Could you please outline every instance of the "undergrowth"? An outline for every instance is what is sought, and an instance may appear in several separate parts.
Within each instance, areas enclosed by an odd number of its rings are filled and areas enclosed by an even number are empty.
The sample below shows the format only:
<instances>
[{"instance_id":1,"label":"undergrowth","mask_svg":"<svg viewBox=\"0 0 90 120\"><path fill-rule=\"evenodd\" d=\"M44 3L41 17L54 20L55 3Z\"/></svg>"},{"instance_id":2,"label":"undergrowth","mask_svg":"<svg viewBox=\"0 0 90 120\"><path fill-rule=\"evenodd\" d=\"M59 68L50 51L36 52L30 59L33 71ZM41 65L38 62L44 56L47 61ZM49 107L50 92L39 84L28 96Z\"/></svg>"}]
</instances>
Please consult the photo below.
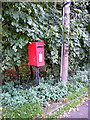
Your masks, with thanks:
<instances>
[{"instance_id":1,"label":"undergrowth","mask_svg":"<svg viewBox=\"0 0 90 120\"><path fill-rule=\"evenodd\" d=\"M8 118L12 117L19 118L17 117L22 118L27 116L27 118L32 118L39 115L39 114L43 114L42 113L41 107L45 107L50 104L49 103L50 101L53 102L62 102L64 100L68 101L72 99L74 99L78 96L84 93L82 91L87 92L88 82L88 72L86 71L82 71L84 72L77 72L76 75L71 78L70 79L67 83L67 85L63 80L62 82L53 84L52 82L50 83L49 81L49 83L41 79L40 82L41 83L37 86L33 86L25 89L26 88L22 86L24 85L20 85L16 87L14 87L14 82L6 82L3 86L1 97L1 101L3 108L3 117L8 117ZM36 109L33 109L33 105L37 106L39 106L34 108ZM21 110L22 112L22 113L20 112ZM26 113L25 111L26 109ZM64 99L65 98L67 99ZM32 112L34 113L31 113ZM29 113L31 114L28 114Z\"/></svg>"},{"instance_id":2,"label":"undergrowth","mask_svg":"<svg viewBox=\"0 0 90 120\"><path fill-rule=\"evenodd\" d=\"M70 79L66 85L65 86L65 82L62 82L54 84L54 85L46 83L45 81L41 82L41 80L39 86L33 86L28 89L24 89L22 85L21 85L16 88L14 87L14 83L12 81L8 83L6 81L5 85L3 85L2 93L1 95L2 101L1 99L2 105L14 106L17 105L23 105L23 104L28 102L37 103L42 106L47 106L49 101L53 101L57 102L58 100L58 102L62 101L64 97L71 94L75 92L77 92L84 87L88 86L88 80L87 71L83 71L85 72L77 72L77 73L74 77Z\"/></svg>"}]
</instances>

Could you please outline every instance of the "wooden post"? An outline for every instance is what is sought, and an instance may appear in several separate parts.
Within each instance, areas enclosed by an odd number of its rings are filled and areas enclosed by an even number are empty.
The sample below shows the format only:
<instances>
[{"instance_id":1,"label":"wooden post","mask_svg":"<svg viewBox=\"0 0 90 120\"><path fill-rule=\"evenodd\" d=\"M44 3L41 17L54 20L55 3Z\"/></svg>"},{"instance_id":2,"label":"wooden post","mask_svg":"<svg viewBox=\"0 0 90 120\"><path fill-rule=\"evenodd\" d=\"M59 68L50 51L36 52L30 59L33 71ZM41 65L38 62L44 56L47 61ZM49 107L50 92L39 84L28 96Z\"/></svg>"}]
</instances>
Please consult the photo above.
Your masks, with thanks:
<instances>
[{"instance_id":1,"label":"wooden post","mask_svg":"<svg viewBox=\"0 0 90 120\"><path fill-rule=\"evenodd\" d=\"M66 33L68 34L64 33L64 38L63 42L62 51L63 52L61 56L62 56L61 59L61 69L60 76L60 80L65 80L67 83L68 75L68 53L67 52L68 48L68 44L65 43L65 41L67 38L69 43L69 37L68 39L70 28L70 0L64 0L63 11L63 26L64 26L68 29L68 33Z\"/></svg>"},{"instance_id":2,"label":"wooden post","mask_svg":"<svg viewBox=\"0 0 90 120\"><path fill-rule=\"evenodd\" d=\"M39 84L39 67L36 67L36 75L37 87Z\"/></svg>"}]
</instances>

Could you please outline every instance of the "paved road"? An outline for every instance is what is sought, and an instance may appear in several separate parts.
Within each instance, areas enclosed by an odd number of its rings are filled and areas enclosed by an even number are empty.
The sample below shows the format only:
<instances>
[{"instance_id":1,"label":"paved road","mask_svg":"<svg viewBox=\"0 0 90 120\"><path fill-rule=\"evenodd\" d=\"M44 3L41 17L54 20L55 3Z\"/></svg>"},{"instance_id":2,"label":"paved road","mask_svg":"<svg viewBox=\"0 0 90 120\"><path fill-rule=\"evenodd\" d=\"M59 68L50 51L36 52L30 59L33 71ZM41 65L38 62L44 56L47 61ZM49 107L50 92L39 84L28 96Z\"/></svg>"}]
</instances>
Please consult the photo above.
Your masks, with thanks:
<instances>
[{"instance_id":1,"label":"paved road","mask_svg":"<svg viewBox=\"0 0 90 120\"><path fill-rule=\"evenodd\" d=\"M70 112L64 114L62 118L86 118L90 118L90 117L88 117L89 115L88 107L89 109L88 105L89 107L88 103L89 105L90 101L88 102L89 101L85 101L81 106L76 107L76 108L71 110Z\"/></svg>"}]
</instances>

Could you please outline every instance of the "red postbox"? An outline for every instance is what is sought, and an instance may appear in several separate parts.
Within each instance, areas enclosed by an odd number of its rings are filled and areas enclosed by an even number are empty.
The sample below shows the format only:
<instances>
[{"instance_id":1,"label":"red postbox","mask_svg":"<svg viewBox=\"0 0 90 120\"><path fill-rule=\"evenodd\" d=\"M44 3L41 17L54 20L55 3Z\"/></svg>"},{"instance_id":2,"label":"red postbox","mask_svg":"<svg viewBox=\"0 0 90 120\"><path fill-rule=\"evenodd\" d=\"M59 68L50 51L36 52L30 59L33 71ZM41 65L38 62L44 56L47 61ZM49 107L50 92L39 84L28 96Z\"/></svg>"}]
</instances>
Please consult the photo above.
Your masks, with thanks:
<instances>
[{"instance_id":1,"label":"red postbox","mask_svg":"<svg viewBox=\"0 0 90 120\"><path fill-rule=\"evenodd\" d=\"M43 66L45 65L44 60L44 43L42 42L36 42L29 44L28 48L29 60L29 65L36 66L36 67Z\"/></svg>"}]
</instances>

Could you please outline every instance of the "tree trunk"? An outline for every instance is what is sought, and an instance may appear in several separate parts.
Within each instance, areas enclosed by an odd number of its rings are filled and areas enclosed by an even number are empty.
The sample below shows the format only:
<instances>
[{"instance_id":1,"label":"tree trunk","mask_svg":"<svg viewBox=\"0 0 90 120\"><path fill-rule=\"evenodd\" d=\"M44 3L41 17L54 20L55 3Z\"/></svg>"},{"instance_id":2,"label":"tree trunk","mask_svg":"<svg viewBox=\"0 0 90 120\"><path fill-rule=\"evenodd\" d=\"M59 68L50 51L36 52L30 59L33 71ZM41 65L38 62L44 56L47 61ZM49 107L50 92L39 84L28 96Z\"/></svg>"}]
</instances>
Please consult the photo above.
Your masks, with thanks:
<instances>
[{"instance_id":1,"label":"tree trunk","mask_svg":"<svg viewBox=\"0 0 90 120\"><path fill-rule=\"evenodd\" d=\"M65 42L67 38L69 44L69 37L68 39L70 28L70 0L64 0L63 11L63 26L64 26L68 29L68 33L66 34L64 30L64 38L62 48L61 62L61 69L60 76L60 80L65 80L67 83L68 75L68 53L67 52L68 48L68 44L66 44Z\"/></svg>"},{"instance_id":2,"label":"tree trunk","mask_svg":"<svg viewBox=\"0 0 90 120\"><path fill-rule=\"evenodd\" d=\"M19 81L20 79L20 83L21 85L21 80L22 78L20 72L19 74L19 69L17 65L15 65L15 69L17 74L17 80Z\"/></svg>"},{"instance_id":3,"label":"tree trunk","mask_svg":"<svg viewBox=\"0 0 90 120\"><path fill-rule=\"evenodd\" d=\"M30 66L31 76L30 74L32 80L33 78L33 70L31 64Z\"/></svg>"}]
</instances>

